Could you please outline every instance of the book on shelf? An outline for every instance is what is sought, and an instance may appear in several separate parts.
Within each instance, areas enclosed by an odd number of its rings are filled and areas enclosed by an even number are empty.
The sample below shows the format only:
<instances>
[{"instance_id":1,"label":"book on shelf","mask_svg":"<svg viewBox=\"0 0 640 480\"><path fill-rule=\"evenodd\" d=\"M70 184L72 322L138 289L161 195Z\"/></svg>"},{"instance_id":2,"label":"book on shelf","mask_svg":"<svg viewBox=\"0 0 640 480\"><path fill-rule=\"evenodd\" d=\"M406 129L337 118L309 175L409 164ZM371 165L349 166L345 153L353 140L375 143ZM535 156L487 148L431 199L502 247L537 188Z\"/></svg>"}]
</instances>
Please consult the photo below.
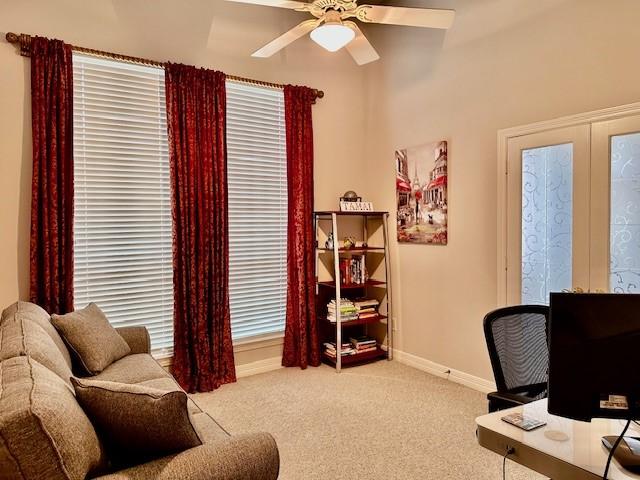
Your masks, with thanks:
<instances>
[{"instance_id":1,"label":"book on shelf","mask_svg":"<svg viewBox=\"0 0 640 480\"><path fill-rule=\"evenodd\" d=\"M359 314L368 313L376 312L376 309L374 308L359 308L358 311Z\"/></svg>"},{"instance_id":2,"label":"book on shelf","mask_svg":"<svg viewBox=\"0 0 640 480\"><path fill-rule=\"evenodd\" d=\"M372 308L374 309L378 307L380 305L379 304L378 300L374 299L369 299L363 298L361 299L357 299L353 301L353 304L360 310Z\"/></svg>"},{"instance_id":3,"label":"book on shelf","mask_svg":"<svg viewBox=\"0 0 640 480\"><path fill-rule=\"evenodd\" d=\"M347 298L341 298L339 309L342 322L346 322L361 319L374 318L378 316L377 307L379 306L379 302L374 299L359 299L353 301ZM327 319L333 323L337 322L337 314L338 308L336 304L336 300L332 299L327 305Z\"/></svg>"},{"instance_id":4,"label":"book on shelf","mask_svg":"<svg viewBox=\"0 0 640 480\"><path fill-rule=\"evenodd\" d=\"M356 350L356 354L366 353L368 352L377 351L377 346L372 346L374 347L370 347Z\"/></svg>"},{"instance_id":5,"label":"book on shelf","mask_svg":"<svg viewBox=\"0 0 640 480\"><path fill-rule=\"evenodd\" d=\"M356 337L351 337L349 340L352 346L357 352L361 353L365 351L369 351L373 350L377 348L377 340L373 337L366 335Z\"/></svg>"},{"instance_id":6,"label":"book on shelf","mask_svg":"<svg viewBox=\"0 0 640 480\"><path fill-rule=\"evenodd\" d=\"M335 299L333 299L328 303L327 308L327 319L330 321L335 323L337 320L337 312L339 309L341 321L349 321L354 320L358 318L358 312L356 307L351 300L345 298L341 298L339 308L337 307Z\"/></svg>"},{"instance_id":7,"label":"book on shelf","mask_svg":"<svg viewBox=\"0 0 640 480\"><path fill-rule=\"evenodd\" d=\"M341 356L357 355L358 351L349 343L341 343ZM337 355L336 346L336 342L328 342L324 343L325 353L329 356L335 358Z\"/></svg>"},{"instance_id":8,"label":"book on shelf","mask_svg":"<svg viewBox=\"0 0 640 480\"><path fill-rule=\"evenodd\" d=\"M368 277L366 266L365 257L364 255L354 255L349 258L342 258L339 263L340 279L341 284L346 285L363 284L367 281Z\"/></svg>"}]
</instances>

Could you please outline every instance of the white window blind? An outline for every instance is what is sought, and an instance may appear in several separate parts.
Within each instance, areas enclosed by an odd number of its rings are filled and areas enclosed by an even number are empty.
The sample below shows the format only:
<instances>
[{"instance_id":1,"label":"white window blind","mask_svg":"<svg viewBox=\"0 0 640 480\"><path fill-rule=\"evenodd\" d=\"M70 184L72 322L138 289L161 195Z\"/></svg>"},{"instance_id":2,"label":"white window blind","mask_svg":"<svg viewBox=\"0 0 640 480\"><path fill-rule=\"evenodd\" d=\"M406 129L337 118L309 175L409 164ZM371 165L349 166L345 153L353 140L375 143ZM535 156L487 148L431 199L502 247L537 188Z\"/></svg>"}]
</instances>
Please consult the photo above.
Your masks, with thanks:
<instances>
[{"instance_id":1,"label":"white window blind","mask_svg":"<svg viewBox=\"0 0 640 480\"><path fill-rule=\"evenodd\" d=\"M286 305L287 203L287 182L284 98L282 91L229 81L226 85L227 95L228 204L229 208L229 274L232 335L235 340L280 332L284 330Z\"/></svg>"},{"instance_id":2,"label":"white window blind","mask_svg":"<svg viewBox=\"0 0 640 480\"><path fill-rule=\"evenodd\" d=\"M161 356L172 354L173 336L172 237L168 150L165 103L164 70L73 53L74 88L74 169L75 211L74 222L74 305L79 309L94 301L105 313L114 326L144 325L149 329L154 355Z\"/></svg>"}]
</instances>

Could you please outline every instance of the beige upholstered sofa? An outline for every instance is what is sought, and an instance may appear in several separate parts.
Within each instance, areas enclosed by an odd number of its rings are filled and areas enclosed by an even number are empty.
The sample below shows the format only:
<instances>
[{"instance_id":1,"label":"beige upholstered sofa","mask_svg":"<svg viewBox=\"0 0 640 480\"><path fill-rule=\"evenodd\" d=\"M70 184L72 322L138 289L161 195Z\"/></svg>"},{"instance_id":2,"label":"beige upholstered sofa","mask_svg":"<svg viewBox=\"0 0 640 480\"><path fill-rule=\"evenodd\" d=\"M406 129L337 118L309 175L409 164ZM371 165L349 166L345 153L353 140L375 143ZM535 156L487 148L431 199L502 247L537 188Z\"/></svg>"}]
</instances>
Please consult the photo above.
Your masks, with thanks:
<instances>
[{"instance_id":1,"label":"beige upholstered sofa","mask_svg":"<svg viewBox=\"0 0 640 480\"><path fill-rule=\"evenodd\" d=\"M91 423L77 402L69 379L72 374L72 359L62 339L50 322L49 314L35 304L18 302L4 310L0 319L0 479L71 479L98 478L106 480L147 479L173 480L177 479L214 480L276 479L279 471L279 454L274 440L269 434L261 433L230 436L217 422L189 399L191 421L204 444L178 453L118 471L110 471L104 449ZM148 332L142 327L130 327L117 330L131 348L130 354L112 364L93 378L103 380L145 385L160 389L173 390L179 388L174 379L151 357Z\"/></svg>"}]
</instances>

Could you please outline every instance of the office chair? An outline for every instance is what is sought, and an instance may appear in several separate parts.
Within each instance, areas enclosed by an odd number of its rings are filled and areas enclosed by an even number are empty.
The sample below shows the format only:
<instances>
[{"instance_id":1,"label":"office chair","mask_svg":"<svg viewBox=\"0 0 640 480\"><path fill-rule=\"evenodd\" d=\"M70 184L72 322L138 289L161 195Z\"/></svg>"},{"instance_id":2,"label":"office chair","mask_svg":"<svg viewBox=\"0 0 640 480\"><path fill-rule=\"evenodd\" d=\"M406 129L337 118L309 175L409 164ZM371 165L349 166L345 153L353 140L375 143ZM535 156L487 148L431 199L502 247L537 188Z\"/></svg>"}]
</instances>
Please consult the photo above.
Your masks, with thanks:
<instances>
[{"instance_id":1,"label":"office chair","mask_svg":"<svg viewBox=\"0 0 640 480\"><path fill-rule=\"evenodd\" d=\"M518 305L495 310L487 314L484 319L484 332L497 388L497 392L488 393L489 412L505 409L547 397L548 361L548 350L547 335L549 307L541 305Z\"/></svg>"}]
</instances>

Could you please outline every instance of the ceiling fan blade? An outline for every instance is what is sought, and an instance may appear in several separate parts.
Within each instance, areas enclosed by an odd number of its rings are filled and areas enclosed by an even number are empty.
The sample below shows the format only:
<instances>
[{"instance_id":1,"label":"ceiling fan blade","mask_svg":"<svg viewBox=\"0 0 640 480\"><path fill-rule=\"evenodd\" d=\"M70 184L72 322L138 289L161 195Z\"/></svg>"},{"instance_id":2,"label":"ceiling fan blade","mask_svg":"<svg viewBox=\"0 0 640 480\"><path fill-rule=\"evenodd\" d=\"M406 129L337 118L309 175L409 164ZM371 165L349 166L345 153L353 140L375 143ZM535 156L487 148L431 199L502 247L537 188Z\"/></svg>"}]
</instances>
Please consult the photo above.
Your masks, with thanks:
<instances>
[{"instance_id":1,"label":"ceiling fan blade","mask_svg":"<svg viewBox=\"0 0 640 480\"><path fill-rule=\"evenodd\" d=\"M363 65L378 60L380 57L363 33L355 23L350 21L343 22L355 31L356 35L355 38L349 43L345 47L358 65Z\"/></svg>"},{"instance_id":2,"label":"ceiling fan blade","mask_svg":"<svg viewBox=\"0 0 640 480\"><path fill-rule=\"evenodd\" d=\"M426 9L372 5L361 5L356 11L358 20L366 22L398 25L433 28L447 29L451 27L455 16L455 10L437 9Z\"/></svg>"},{"instance_id":3,"label":"ceiling fan blade","mask_svg":"<svg viewBox=\"0 0 640 480\"><path fill-rule=\"evenodd\" d=\"M258 5L275 7L291 9L297 9L309 5L305 2L290 0L226 0L231 2Z\"/></svg>"},{"instance_id":4,"label":"ceiling fan blade","mask_svg":"<svg viewBox=\"0 0 640 480\"><path fill-rule=\"evenodd\" d=\"M258 50L251 55L254 57L259 57L264 58L269 57L296 40L308 33L321 23L322 20L314 19L312 20L307 20L299 24Z\"/></svg>"}]
</instances>

